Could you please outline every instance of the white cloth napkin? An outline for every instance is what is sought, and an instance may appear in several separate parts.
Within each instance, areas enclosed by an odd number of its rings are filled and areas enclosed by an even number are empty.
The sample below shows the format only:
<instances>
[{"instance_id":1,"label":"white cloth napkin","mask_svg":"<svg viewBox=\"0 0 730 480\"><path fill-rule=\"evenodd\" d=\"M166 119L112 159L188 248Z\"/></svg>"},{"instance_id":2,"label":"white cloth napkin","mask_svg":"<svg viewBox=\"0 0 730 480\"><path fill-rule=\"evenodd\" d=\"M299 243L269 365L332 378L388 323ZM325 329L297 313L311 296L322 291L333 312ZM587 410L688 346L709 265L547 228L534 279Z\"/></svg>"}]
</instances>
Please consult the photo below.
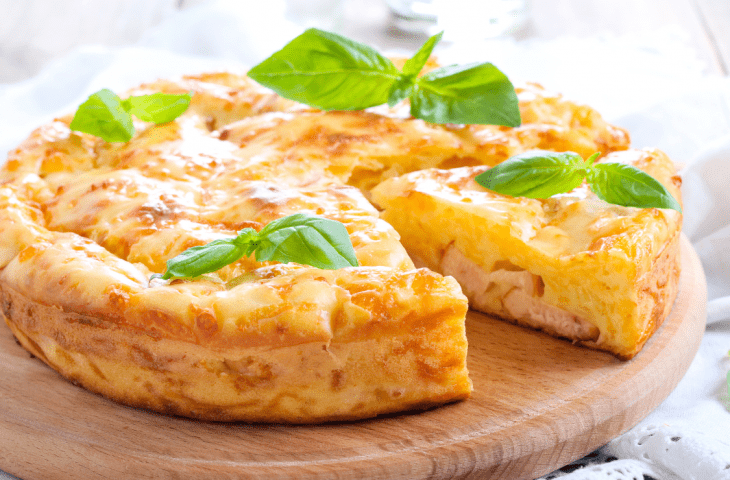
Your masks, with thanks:
<instances>
[{"instance_id":1,"label":"white cloth napkin","mask_svg":"<svg viewBox=\"0 0 730 480\"><path fill-rule=\"evenodd\" d=\"M534 80L575 100L594 106L610 121L629 129L635 147L659 147L684 166L685 231L703 261L709 287L708 326L697 357L675 391L645 421L582 463L590 465L567 474L558 471L545 478L564 476L565 480L643 478L641 474L658 479L730 479L730 402L726 378L730 365L730 109L730 79L706 76L682 31L670 29L629 37L563 38L551 41L528 41L494 40L478 44L446 46L436 52L446 61L490 60L514 80ZM21 83L0 86L0 159L37 126L59 114L73 111L90 93L105 87L120 91L141 82L167 76L230 68L239 69L265 58L301 30L278 15L241 11L236 2L222 0L186 10L168 19L145 34L138 46L129 48L82 47L50 65L37 76Z\"/></svg>"}]
</instances>

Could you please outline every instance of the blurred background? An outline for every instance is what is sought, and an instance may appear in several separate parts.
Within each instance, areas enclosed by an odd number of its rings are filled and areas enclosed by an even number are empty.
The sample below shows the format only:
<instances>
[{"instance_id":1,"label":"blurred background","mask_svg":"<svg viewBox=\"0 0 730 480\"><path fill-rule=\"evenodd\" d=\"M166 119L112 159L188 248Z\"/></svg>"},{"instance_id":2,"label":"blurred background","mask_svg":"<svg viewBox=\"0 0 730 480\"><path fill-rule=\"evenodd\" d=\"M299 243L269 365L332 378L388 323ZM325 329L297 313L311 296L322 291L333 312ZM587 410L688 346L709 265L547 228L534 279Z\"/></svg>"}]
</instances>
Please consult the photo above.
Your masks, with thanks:
<instances>
[{"instance_id":1,"label":"blurred background","mask_svg":"<svg viewBox=\"0 0 730 480\"><path fill-rule=\"evenodd\" d=\"M431 35L444 30L444 38L434 51L441 63L492 62L515 82L535 81L578 102L591 104L608 119L630 130L636 147L660 146L678 162L688 162L701 146L730 131L730 91L717 83L727 78L730 62L730 0L231 0L0 0L0 106L22 112L7 120L0 119L7 141L0 140L0 151L23 137L38 120L32 113L58 114L100 87L122 90L154 78L213 69L246 68L260 62L308 27L317 27L343 34L392 55L410 55ZM41 90L7 89L26 81L42 82L42 76L49 77Z\"/></svg>"},{"instance_id":2,"label":"blurred background","mask_svg":"<svg viewBox=\"0 0 730 480\"><path fill-rule=\"evenodd\" d=\"M639 35L665 28L674 28L685 37L685 43L694 49L706 72L727 75L730 62L730 0L341 0L268 0L264 1L164 0L0 0L0 83L16 82L31 77L50 61L81 45L90 44L117 46L139 44L170 49L182 53L231 57L245 63L256 62L284 43L297 28L313 26L341 33L357 40L367 42L382 50L414 50L429 34L445 30L445 43L499 37L521 40L539 39L546 40L569 36L582 38L600 35ZM222 28L216 16L224 17L223 30L236 24L251 28L254 34L222 49L208 29Z\"/></svg>"}]
</instances>

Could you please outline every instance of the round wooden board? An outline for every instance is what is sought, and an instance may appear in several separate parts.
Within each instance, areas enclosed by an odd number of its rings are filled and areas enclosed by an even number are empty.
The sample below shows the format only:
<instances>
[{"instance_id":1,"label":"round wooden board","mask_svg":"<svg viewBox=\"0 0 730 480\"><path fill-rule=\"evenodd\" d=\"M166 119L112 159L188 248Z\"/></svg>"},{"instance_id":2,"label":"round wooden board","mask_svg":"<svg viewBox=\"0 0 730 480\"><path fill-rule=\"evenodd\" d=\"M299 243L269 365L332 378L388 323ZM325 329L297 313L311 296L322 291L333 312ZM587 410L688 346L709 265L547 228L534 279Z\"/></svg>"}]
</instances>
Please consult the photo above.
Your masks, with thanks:
<instances>
[{"instance_id":1,"label":"round wooden board","mask_svg":"<svg viewBox=\"0 0 730 480\"><path fill-rule=\"evenodd\" d=\"M222 478L435 478L532 479L579 458L632 427L656 407L671 392L687 370L699 346L705 325L706 287L701 264L687 239L683 237L680 291L670 316L634 359L625 363L606 353L576 347L567 342L471 312L467 319L467 334L470 341L468 363L475 390L471 399L419 413L396 415L366 421L308 426L218 424L169 417L122 406L72 385L18 346L7 328L0 328L0 468L25 480L53 478L177 479Z\"/></svg>"}]
</instances>

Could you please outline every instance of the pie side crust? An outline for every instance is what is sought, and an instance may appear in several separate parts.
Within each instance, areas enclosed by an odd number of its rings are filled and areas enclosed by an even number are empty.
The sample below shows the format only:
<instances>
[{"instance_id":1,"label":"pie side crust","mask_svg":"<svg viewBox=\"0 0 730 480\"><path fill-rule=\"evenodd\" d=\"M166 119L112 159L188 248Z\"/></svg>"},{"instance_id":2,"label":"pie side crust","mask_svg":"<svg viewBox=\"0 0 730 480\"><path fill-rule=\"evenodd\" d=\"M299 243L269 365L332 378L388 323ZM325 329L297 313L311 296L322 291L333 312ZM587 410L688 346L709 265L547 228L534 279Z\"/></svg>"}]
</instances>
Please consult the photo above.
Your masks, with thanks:
<instances>
[{"instance_id":1,"label":"pie side crust","mask_svg":"<svg viewBox=\"0 0 730 480\"><path fill-rule=\"evenodd\" d=\"M164 413L217 421L234 421L302 423L359 419L390 412L423 408L467 398L472 388L465 367L466 338L463 334L464 308L445 306L443 310L418 316L415 322L384 327L375 332L364 326L359 331L328 338L304 338L286 345L257 341L261 345L215 348L130 328L100 316L81 315L35 301L4 285L0 287L3 314L8 325L23 347L74 383L124 404Z\"/></svg>"}]
</instances>

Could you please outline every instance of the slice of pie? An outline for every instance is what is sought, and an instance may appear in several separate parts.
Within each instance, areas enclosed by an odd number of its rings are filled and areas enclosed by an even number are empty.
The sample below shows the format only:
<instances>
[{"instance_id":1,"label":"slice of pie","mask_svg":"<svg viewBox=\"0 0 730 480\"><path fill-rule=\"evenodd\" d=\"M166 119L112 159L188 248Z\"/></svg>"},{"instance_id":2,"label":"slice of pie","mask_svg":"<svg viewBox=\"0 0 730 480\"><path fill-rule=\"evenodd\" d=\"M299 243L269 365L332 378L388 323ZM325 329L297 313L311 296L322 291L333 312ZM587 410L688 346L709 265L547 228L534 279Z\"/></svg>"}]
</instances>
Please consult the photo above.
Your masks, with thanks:
<instances>
[{"instance_id":1,"label":"slice of pie","mask_svg":"<svg viewBox=\"0 0 730 480\"><path fill-rule=\"evenodd\" d=\"M455 279L424 269L415 269L395 230L368 201L370 189L385 179L426 168L497 164L512 155L532 148L577 151L583 153L619 151L628 148L627 133L604 122L596 112L530 85L518 90L524 124L517 128L430 124L408 117L405 107L354 112L322 112L282 99L241 75L221 73L144 84L130 94L194 92L190 109L175 121L160 126L137 121L134 139L121 145L69 130L70 117L61 118L38 129L12 153L0 171L0 303L6 322L24 347L67 378L117 401L168 413L207 419L304 423L369 417L384 413L431 406L468 397L472 389L466 366L467 346L464 323L468 303ZM242 259L201 280L163 282L149 277L165 270L166 261L187 249L298 212L306 212L342 222L349 232L360 266L330 272L306 266ZM429 224L434 212L403 210L404 217ZM459 215L451 210L438 220L455 226ZM413 247L407 228L403 233L408 249Z\"/></svg>"},{"instance_id":2,"label":"slice of pie","mask_svg":"<svg viewBox=\"0 0 730 480\"><path fill-rule=\"evenodd\" d=\"M608 204L597 198L585 184L568 193L541 200L511 197L492 192L478 185L473 179L487 167L469 167L450 170L424 170L386 181L372 191L373 200L384 209L382 216L401 234L401 241L417 264L457 279L474 309L612 353L626 359L633 357L667 316L675 298L679 276L678 249L681 214L673 210L629 208ZM602 161L630 164L654 176L678 199L681 181L667 156L656 150L628 150L607 155Z\"/></svg>"}]
</instances>

